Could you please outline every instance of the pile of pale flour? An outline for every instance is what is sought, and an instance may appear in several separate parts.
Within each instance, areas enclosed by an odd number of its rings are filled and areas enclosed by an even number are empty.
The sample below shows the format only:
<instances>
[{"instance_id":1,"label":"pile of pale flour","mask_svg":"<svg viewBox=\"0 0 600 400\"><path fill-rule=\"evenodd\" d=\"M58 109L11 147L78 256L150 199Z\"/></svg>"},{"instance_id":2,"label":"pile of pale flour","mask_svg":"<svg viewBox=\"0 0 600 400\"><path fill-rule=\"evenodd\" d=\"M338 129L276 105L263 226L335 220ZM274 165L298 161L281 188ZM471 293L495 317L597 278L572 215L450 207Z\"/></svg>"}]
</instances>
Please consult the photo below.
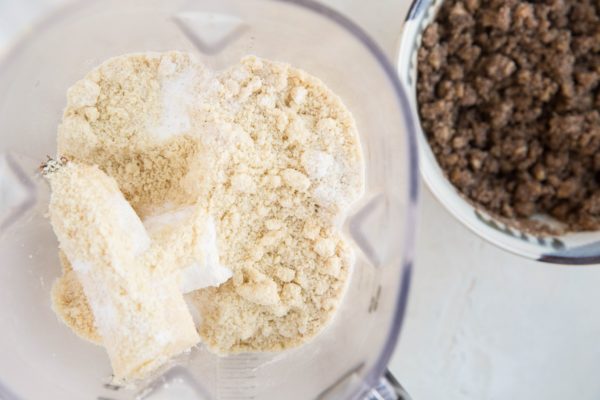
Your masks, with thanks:
<instances>
[{"instance_id":1,"label":"pile of pale flour","mask_svg":"<svg viewBox=\"0 0 600 400\"><path fill-rule=\"evenodd\" d=\"M202 342L217 353L279 350L302 344L320 331L331 317L339 303L352 263L352 251L337 228L349 206L363 194L364 167L354 121L340 100L319 80L288 65L251 57L223 72L210 72L188 53L131 54L107 60L68 91L68 103L58 133L58 154L78 164L95 165L113 180L144 224L152 242L166 253L174 250L179 256L178 265L189 265L179 285L189 304L199 312L198 329ZM84 287L68 256L61 255L64 273L53 288L54 309L77 334L96 343L104 342ZM199 209L204 233L191 240L178 239L194 232L194 226L179 228Z\"/></svg>"}]
</instances>

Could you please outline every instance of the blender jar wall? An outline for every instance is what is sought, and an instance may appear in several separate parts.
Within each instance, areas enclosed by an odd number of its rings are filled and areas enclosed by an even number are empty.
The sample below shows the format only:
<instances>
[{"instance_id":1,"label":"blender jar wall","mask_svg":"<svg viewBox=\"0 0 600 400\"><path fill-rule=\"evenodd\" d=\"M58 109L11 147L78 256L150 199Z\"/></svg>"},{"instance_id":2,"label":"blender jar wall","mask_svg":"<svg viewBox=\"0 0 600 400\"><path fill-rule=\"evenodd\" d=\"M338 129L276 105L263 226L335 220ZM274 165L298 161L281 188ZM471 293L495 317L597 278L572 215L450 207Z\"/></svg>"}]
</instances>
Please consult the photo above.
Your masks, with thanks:
<instances>
[{"instance_id":1,"label":"blender jar wall","mask_svg":"<svg viewBox=\"0 0 600 400\"><path fill-rule=\"evenodd\" d=\"M242 355L220 359L202 348L178 360L190 378L215 398L235 398L228 386L245 384L245 394L261 399L290 398L352 398L375 383L387 362L396 339L408 290L416 192L416 163L411 122L404 95L388 62L368 37L345 18L313 2L221 1L123 1L79 2L45 20L10 53L0 68L0 153L7 154L37 189L36 204L0 236L0 322L4 328L0 336L0 390L22 399L50 398L77 399L95 396L119 399L133 398L136 394L105 385L111 369L102 349L76 338L54 315L50 307L50 290L53 280L60 275L56 240L44 215L48 196L47 187L34 173L36 163L55 152L55 134L65 102L66 88L108 57L130 52L180 50L195 52L210 68L224 68L247 54L288 62L322 79L341 98L356 118L366 164L366 193L344 225L345 233L356 246L357 260L344 300L335 318L322 334L302 347L277 354ZM240 370L239 377L227 371Z\"/></svg>"}]
</instances>

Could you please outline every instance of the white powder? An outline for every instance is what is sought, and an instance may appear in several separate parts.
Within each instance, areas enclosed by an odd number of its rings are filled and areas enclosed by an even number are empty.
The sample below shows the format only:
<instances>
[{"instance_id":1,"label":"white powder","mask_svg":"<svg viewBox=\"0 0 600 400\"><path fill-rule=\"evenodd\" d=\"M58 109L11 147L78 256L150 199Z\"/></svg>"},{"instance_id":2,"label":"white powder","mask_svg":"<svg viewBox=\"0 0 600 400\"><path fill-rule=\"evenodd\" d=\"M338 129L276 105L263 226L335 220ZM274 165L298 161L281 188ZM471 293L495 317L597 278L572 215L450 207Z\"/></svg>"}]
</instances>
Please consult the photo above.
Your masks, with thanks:
<instances>
[{"instance_id":1,"label":"white powder","mask_svg":"<svg viewBox=\"0 0 600 400\"><path fill-rule=\"evenodd\" d=\"M197 207L190 206L153 215L144 219L144 225L154 241L159 241L166 251L171 251L175 247L183 247L183 254L194 254L192 262L181 268L180 277L180 288L183 294L207 287L216 287L227 281L232 275L232 271L220 264L217 241L217 235L214 220L203 211L199 217ZM188 240L193 233L198 235L195 249L188 248L188 245L194 245L194 240Z\"/></svg>"},{"instance_id":2,"label":"white powder","mask_svg":"<svg viewBox=\"0 0 600 400\"><path fill-rule=\"evenodd\" d=\"M304 152L301 159L302 165L309 177L313 180L318 180L326 178L330 181L338 175L338 166L331 154L321 151L312 149Z\"/></svg>"},{"instance_id":3,"label":"white powder","mask_svg":"<svg viewBox=\"0 0 600 400\"><path fill-rule=\"evenodd\" d=\"M77 272L86 272L92 269L92 264L88 262L79 260L75 260L70 262L73 270Z\"/></svg>"},{"instance_id":4,"label":"white powder","mask_svg":"<svg viewBox=\"0 0 600 400\"><path fill-rule=\"evenodd\" d=\"M185 294L201 289L209 287L218 287L232 277L232 271L228 268L224 267L219 264L209 264L201 265L196 263L184 268L181 272L181 277L180 290Z\"/></svg>"},{"instance_id":5,"label":"white powder","mask_svg":"<svg viewBox=\"0 0 600 400\"><path fill-rule=\"evenodd\" d=\"M147 231L152 235L152 233L171 225L176 225L190 218L194 212L194 207L190 206L191 207L185 207L150 215L143 219L143 224Z\"/></svg>"},{"instance_id":6,"label":"white powder","mask_svg":"<svg viewBox=\"0 0 600 400\"><path fill-rule=\"evenodd\" d=\"M85 273L84 274L78 273L78 276L87 294L87 300L94 314L94 322L101 335L105 337L112 336L114 331L119 329L118 322L119 318L115 304L110 295L110 289L104 281L96 279L92 275ZM92 272L91 269L85 272Z\"/></svg>"},{"instance_id":7,"label":"white powder","mask_svg":"<svg viewBox=\"0 0 600 400\"><path fill-rule=\"evenodd\" d=\"M301 158L301 162L304 169L308 174L309 178L316 183L312 193L319 205L330 208L334 207L338 207L338 215L344 212L349 203L348 184L344 181L345 177L352 176L352 171L351 167L344 167L343 162L337 162L333 156L327 152L311 149L304 152Z\"/></svg>"},{"instance_id":8,"label":"white powder","mask_svg":"<svg viewBox=\"0 0 600 400\"><path fill-rule=\"evenodd\" d=\"M216 228L212 217L207 217L202 237L198 244L198 252L204 255L203 259L187 267L182 270L182 278L180 283L180 287L183 293L189 293L196 290L208 287L218 287L232 277L232 270L220 264L219 259Z\"/></svg>"},{"instance_id":9,"label":"white powder","mask_svg":"<svg viewBox=\"0 0 600 400\"><path fill-rule=\"evenodd\" d=\"M163 345L167 344L173 340L173 336L171 332L165 331L161 331L156 334L155 333L155 338L156 342L162 345Z\"/></svg>"},{"instance_id":10,"label":"white powder","mask_svg":"<svg viewBox=\"0 0 600 400\"><path fill-rule=\"evenodd\" d=\"M149 127L158 140L165 140L173 136L182 134L189 131L191 126L188 110L193 101L192 90L197 79L197 76L194 71L190 69L182 73L161 81L161 90L162 112L158 126Z\"/></svg>"},{"instance_id":11,"label":"white powder","mask_svg":"<svg viewBox=\"0 0 600 400\"><path fill-rule=\"evenodd\" d=\"M190 108L198 102L197 98L199 94L198 87L205 85L210 76L209 72L205 69L189 54L188 62L182 62L182 53L172 53L172 57L166 56L160 57L160 62L157 69L157 76L160 86L159 100L160 104L159 120L157 122L151 114L147 124L147 129L159 140L166 140L178 135L190 132L192 127L190 119Z\"/></svg>"},{"instance_id":12,"label":"white powder","mask_svg":"<svg viewBox=\"0 0 600 400\"><path fill-rule=\"evenodd\" d=\"M148 235L144 226L130 204L124 198L121 193L117 193L111 200L111 204L119 218L116 222L121 230L129 232L129 235L126 240L130 243L133 252L137 256L147 251L151 243L150 237Z\"/></svg>"}]
</instances>

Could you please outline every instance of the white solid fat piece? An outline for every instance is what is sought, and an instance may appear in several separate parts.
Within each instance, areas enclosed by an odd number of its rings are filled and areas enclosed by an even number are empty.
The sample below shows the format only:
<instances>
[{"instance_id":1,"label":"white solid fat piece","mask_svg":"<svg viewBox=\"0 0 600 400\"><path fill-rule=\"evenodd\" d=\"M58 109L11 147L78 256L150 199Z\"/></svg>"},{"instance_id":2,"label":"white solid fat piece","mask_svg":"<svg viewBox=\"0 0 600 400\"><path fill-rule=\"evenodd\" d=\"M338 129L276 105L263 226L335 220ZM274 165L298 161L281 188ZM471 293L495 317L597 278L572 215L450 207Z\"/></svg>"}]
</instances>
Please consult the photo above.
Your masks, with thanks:
<instances>
[{"instance_id":1,"label":"white solid fat piece","mask_svg":"<svg viewBox=\"0 0 600 400\"><path fill-rule=\"evenodd\" d=\"M120 381L141 378L174 356L187 350L200 340L190 313L180 291L174 274L165 274L163 270L150 268L147 262L154 250L146 233L144 226L123 196L114 180L95 167L80 165L70 162L49 175L52 191L49 210L52 224L62 249L74 268L94 316L95 323L111 361L115 378Z\"/></svg>"},{"instance_id":2,"label":"white solid fat piece","mask_svg":"<svg viewBox=\"0 0 600 400\"><path fill-rule=\"evenodd\" d=\"M220 264L219 258L216 227L213 218L198 206L190 206L150 216L144 220L144 224L153 241L163 248L164 252L171 255L176 268L180 270L180 278L179 285L182 292L187 293L203 288L220 286L232 277L232 270Z\"/></svg>"},{"instance_id":3,"label":"white solid fat piece","mask_svg":"<svg viewBox=\"0 0 600 400\"><path fill-rule=\"evenodd\" d=\"M111 205L117 216L115 223L118 224L118 228L123 232L128 232L129 238L132 242L134 255L139 256L149 249L151 244L151 240L146 231L145 227L140 221L138 216L129 203L124 198L121 192L118 192L109 200Z\"/></svg>"},{"instance_id":4,"label":"white solid fat piece","mask_svg":"<svg viewBox=\"0 0 600 400\"><path fill-rule=\"evenodd\" d=\"M188 293L202 288L211 287L218 287L232 277L232 270L220 264L218 251L216 226L212 217L208 216L202 220L204 227L201 238L198 242L197 254L202 254L202 257L182 270L180 286L183 293Z\"/></svg>"},{"instance_id":5,"label":"white solid fat piece","mask_svg":"<svg viewBox=\"0 0 600 400\"><path fill-rule=\"evenodd\" d=\"M184 133L190 130L191 124L188 109L193 101L193 98L190 92L195 82L195 74L190 70L185 72L174 77L165 78L161 83L162 89L162 111L159 124L151 129L156 137L162 140Z\"/></svg>"}]
</instances>

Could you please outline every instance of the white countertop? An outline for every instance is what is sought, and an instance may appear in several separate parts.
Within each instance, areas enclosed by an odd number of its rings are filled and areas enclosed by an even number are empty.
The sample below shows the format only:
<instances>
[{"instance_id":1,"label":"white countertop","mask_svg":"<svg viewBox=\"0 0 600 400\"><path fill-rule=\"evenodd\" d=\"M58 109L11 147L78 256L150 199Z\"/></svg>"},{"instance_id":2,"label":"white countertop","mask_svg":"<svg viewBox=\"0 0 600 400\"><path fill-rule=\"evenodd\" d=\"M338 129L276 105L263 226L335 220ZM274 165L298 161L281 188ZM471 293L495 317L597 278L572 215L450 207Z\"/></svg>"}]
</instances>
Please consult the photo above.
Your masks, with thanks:
<instances>
[{"instance_id":1,"label":"white countertop","mask_svg":"<svg viewBox=\"0 0 600 400\"><path fill-rule=\"evenodd\" d=\"M596 305L600 303L600 267L559 267L528 261L500 250L478 238L450 216L423 186L415 270L408 310L401 337L389 367L415 400L505 400L561 400L565 399L594 400L600 398L600 313L596 313ZM329 0L323 1L347 14L366 29L392 58L402 23L410 2L399 0ZM2 0L0 4L0 49L14 32L61 0Z\"/></svg>"}]
</instances>

